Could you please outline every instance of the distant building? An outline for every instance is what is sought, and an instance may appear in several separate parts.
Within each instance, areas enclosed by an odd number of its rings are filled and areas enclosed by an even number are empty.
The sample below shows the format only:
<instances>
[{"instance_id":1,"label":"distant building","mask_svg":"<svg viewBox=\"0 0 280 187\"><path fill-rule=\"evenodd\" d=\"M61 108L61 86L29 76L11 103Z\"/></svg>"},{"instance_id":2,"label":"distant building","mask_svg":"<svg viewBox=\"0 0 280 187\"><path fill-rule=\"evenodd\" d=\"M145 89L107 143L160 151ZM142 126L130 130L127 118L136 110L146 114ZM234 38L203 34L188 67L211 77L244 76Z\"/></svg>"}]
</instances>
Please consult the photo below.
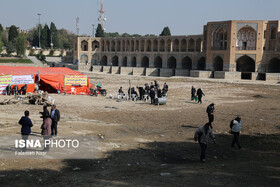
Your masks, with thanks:
<instances>
[{"instance_id":1,"label":"distant building","mask_svg":"<svg viewBox=\"0 0 280 187\"><path fill-rule=\"evenodd\" d=\"M202 35L175 36L161 37L157 36L141 37L126 37L106 38L78 37L75 46L73 54L73 61L79 62L79 69L84 71L89 70L107 71L111 73L131 72L129 74L143 70L142 75L177 76L177 75L184 76L205 77L235 79L270 80L280 80L280 21L243 21L231 21L209 22L204 27Z\"/></svg>"}]
</instances>

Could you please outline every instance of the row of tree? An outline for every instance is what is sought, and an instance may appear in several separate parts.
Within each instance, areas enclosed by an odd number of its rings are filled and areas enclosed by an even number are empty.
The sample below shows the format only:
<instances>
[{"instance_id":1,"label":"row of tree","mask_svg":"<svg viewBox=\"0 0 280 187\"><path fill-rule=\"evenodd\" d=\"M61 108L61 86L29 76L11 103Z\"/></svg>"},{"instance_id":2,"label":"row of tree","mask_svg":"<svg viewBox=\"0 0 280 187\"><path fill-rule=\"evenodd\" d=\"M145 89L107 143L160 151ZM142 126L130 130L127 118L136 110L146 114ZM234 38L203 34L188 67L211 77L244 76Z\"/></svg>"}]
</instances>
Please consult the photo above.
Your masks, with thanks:
<instances>
[{"instance_id":1,"label":"row of tree","mask_svg":"<svg viewBox=\"0 0 280 187\"><path fill-rule=\"evenodd\" d=\"M133 35L126 33L124 33L120 35L118 32L105 33L101 25L102 24L98 24L98 28L97 26L95 37L141 37L141 35L137 34L131 34ZM169 27L164 27L164 28L160 35L158 36L171 36L171 33ZM146 34L148 35L144 35L147 36L157 36L152 34Z\"/></svg>"},{"instance_id":2,"label":"row of tree","mask_svg":"<svg viewBox=\"0 0 280 187\"><path fill-rule=\"evenodd\" d=\"M57 29L54 23L52 22L49 27L46 23L42 28L42 25L33 28L26 33L20 33L17 27L13 25L8 30L4 30L2 25L0 23L0 52L2 52L4 46L9 56L12 52L17 52L17 55L20 56L24 55L24 51L22 55L21 52L26 50L26 45L30 43L30 47L35 46L39 47L39 29L40 31L40 47L45 49L51 47L51 42L54 49L73 49L73 44L77 36L73 33L70 32L65 29ZM24 43L24 46L18 47L19 43Z\"/></svg>"},{"instance_id":3,"label":"row of tree","mask_svg":"<svg viewBox=\"0 0 280 187\"><path fill-rule=\"evenodd\" d=\"M68 31L65 29L57 29L54 23L52 22L51 21L50 28L46 23L42 29L42 25L41 25L30 30L27 35L27 39L33 47L34 46L39 46L39 28L40 30L40 43L42 48L50 48L52 43L53 47L53 48L60 49L72 49L73 47L74 40L76 39L77 35Z\"/></svg>"},{"instance_id":4,"label":"row of tree","mask_svg":"<svg viewBox=\"0 0 280 187\"><path fill-rule=\"evenodd\" d=\"M19 33L17 27L13 25L10 27L8 31L4 31L2 26L0 23L0 54L5 45L8 55L16 51L18 56L23 56L25 52L26 48L26 44L28 43L32 46L39 46L39 30L40 32L40 47L46 49L44 48L49 48L53 46L53 48L58 49L73 49L74 40L76 40L77 35L66 30L62 28L58 30L52 21L49 27L46 23L43 28L42 25L32 28L29 32L25 33ZM105 33L101 25L99 23L96 32L95 37L142 37L138 34L132 34L125 33L120 35L118 32ZM170 28L165 27L160 35L161 36L171 36ZM148 34L147 36L156 36L154 35Z\"/></svg>"},{"instance_id":5,"label":"row of tree","mask_svg":"<svg viewBox=\"0 0 280 187\"><path fill-rule=\"evenodd\" d=\"M0 23L0 52L2 52L4 46L6 47L6 51L8 54L9 55L14 52L16 52L18 56L24 56L26 49L26 39L25 34L21 33L19 33L17 27L13 25L10 28L8 32L4 32L2 25Z\"/></svg>"}]
</instances>

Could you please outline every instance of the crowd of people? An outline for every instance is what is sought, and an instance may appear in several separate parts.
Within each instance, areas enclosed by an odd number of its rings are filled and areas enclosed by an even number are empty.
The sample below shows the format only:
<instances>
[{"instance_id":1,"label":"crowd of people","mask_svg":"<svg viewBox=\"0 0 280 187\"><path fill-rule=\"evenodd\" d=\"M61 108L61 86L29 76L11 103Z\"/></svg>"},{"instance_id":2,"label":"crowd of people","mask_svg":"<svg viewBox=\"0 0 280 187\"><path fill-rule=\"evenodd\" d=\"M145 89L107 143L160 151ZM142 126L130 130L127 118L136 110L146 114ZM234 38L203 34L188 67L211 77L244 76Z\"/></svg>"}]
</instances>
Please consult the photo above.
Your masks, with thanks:
<instances>
[{"instance_id":1,"label":"crowd of people","mask_svg":"<svg viewBox=\"0 0 280 187\"><path fill-rule=\"evenodd\" d=\"M206 107L206 112L208 117L208 121L205 125L198 128L195 132L194 136L194 140L198 142L200 146L201 150L200 158L201 162L206 162L206 150L208 145L210 137L216 144L215 136L213 132L213 126L215 109L215 105L216 104L212 103ZM151 104L156 104L155 98L166 97L168 92L168 86L166 82L164 84L162 90L159 84L156 80L150 83L150 85L146 83L143 87L138 85L135 90L134 86L128 90L128 96L131 96L131 100L151 100ZM40 112L43 123L41 126L42 131L41 133L45 140L57 135L57 125L60 118L60 112L53 104L50 113L46 106L43 107L43 112ZM230 125L231 131L233 138L231 145L233 147L237 145L238 149L242 149L239 140L241 128L241 117L239 114L235 119L231 120ZM20 119L19 123L22 127L21 129L22 139L27 140L31 132L31 128L33 125L31 120L29 117L29 111L25 111L24 116ZM205 95L200 87L197 91L193 85L191 91L191 100L196 102L202 104L202 96L206 96ZM118 95L125 95L122 87L120 87L118 91ZM45 147L44 151L49 151L49 147ZM26 85L21 88L26 92Z\"/></svg>"},{"instance_id":2,"label":"crowd of people","mask_svg":"<svg viewBox=\"0 0 280 187\"><path fill-rule=\"evenodd\" d=\"M158 98L167 97L168 87L167 83L165 82L162 89L161 89L159 84L155 79L155 81L150 83L150 86L147 82L143 87L141 86L137 86L136 89L133 87L128 89L127 96L130 96L133 101L142 100L146 101L150 99L151 100L151 104L156 104L156 98ZM125 95L125 94L122 87L120 87L118 91L118 94L122 96Z\"/></svg>"},{"instance_id":3,"label":"crowd of people","mask_svg":"<svg viewBox=\"0 0 280 187\"><path fill-rule=\"evenodd\" d=\"M18 94L22 95L26 95L27 89L27 84L26 84L19 89L18 85L13 86L13 89L12 87L9 83L6 87L5 92L6 90L6 95L20 95Z\"/></svg>"}]
</instances>

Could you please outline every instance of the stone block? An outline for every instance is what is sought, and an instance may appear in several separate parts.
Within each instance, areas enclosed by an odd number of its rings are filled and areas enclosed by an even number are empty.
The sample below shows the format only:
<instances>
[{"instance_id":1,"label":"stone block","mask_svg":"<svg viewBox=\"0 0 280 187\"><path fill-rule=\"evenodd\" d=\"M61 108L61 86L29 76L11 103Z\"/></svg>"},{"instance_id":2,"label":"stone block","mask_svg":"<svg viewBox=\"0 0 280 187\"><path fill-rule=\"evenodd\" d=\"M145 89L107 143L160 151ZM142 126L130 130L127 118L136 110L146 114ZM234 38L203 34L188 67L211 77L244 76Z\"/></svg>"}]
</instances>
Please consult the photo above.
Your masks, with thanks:
<instances>
[{"instance_id":1,"label":"stone block","mask_svg":"<svg viewBox=\"0 0 280 187\"><path fill-rule=\"evenodd\" d=\"M132 67L120 67L120 74L125 75L132 75L133 69Z\"/></svg>"},{"instance_id":2,"label":"stone block","mask_svg":"<svg viewBox=\"0 0 280 187\"><path fill-rule=\"evenodd\" d=\"M241 78L241 72L233 72L219 71L215 71L214 74L214 78L219 79L227 79L236 80L240 80Z\"/></svg>"},{"instance_id":3,"label":"stone block","mask_svg":"<svg viewBox=\"0 0 280 187\"><path fill-rule=\"evenodd\" d=\"M160 74L159 75L160 69L156 68L146 68L146 76L159 76Z\"/></svg>"},{"instance_id":4,"label":"stone block","mask_svg":"<svg viewBox=\"0 0 280 187\"><path fill-rule=\"evenodd\" d=\"M160 71L160 77L168 77L175 76L176 71L175 73L176 70L174 69L169 69L161 68Z\"/></svg>"},{"instance_id":5,"label":"stone block","mask_svg":"<svg viewBox=\"0 0 280 187\"><path fill-rule=\"evenodd\" d=\"M144 76L146 75L145 68L141 67L136 67L134 68L133 69L133 75Z\"/></svg>"},{"instance_id":6,"label":"stone block","mask_svg":"<svg viewBox=\"0 0 280 187\"><path fill-rule=\"evenodd\" d=\"M192 70L190 71L190 75L191 77L206 78L211 78L212 76L212 71L204 71L196 70Z\"/></svg>"}]
</instances>

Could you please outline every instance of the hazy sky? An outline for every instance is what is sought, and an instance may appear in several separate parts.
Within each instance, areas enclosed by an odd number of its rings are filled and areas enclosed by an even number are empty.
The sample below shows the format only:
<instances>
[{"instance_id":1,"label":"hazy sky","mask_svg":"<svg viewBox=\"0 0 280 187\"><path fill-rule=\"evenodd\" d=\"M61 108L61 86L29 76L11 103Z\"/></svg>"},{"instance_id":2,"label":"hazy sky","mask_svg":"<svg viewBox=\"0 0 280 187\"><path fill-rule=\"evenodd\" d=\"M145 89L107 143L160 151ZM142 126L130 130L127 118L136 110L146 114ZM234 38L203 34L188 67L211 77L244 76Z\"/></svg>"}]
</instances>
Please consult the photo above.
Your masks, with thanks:
<instances>
[{"instance_id":1,"label":"hazy sky","mask_svg":"<svg viewBox=\"0 0 280 187\"><path fill-rule=\"evenodd\" d=\"M280 0L104 0L105 17L108 19L105 25L106 32L117 32L122 33L126 32L130 34L160 34L164 26L169 26L172 35L182 35L201 34L203 26L208 22L212 21L229 20L276 20L280 19ZM13 25L19 26L22 29L29 29L35 26L38 21L37 13L41 13L41 24L54 22L58 28L63 28L76 33L76 17L80 17L80 34L86 34L91 35L92 31L92 24L97 25L98 9L100 9L100 3L96 0L0 0L0 23L5 27Z\"/></svg>"}]
</instances>

